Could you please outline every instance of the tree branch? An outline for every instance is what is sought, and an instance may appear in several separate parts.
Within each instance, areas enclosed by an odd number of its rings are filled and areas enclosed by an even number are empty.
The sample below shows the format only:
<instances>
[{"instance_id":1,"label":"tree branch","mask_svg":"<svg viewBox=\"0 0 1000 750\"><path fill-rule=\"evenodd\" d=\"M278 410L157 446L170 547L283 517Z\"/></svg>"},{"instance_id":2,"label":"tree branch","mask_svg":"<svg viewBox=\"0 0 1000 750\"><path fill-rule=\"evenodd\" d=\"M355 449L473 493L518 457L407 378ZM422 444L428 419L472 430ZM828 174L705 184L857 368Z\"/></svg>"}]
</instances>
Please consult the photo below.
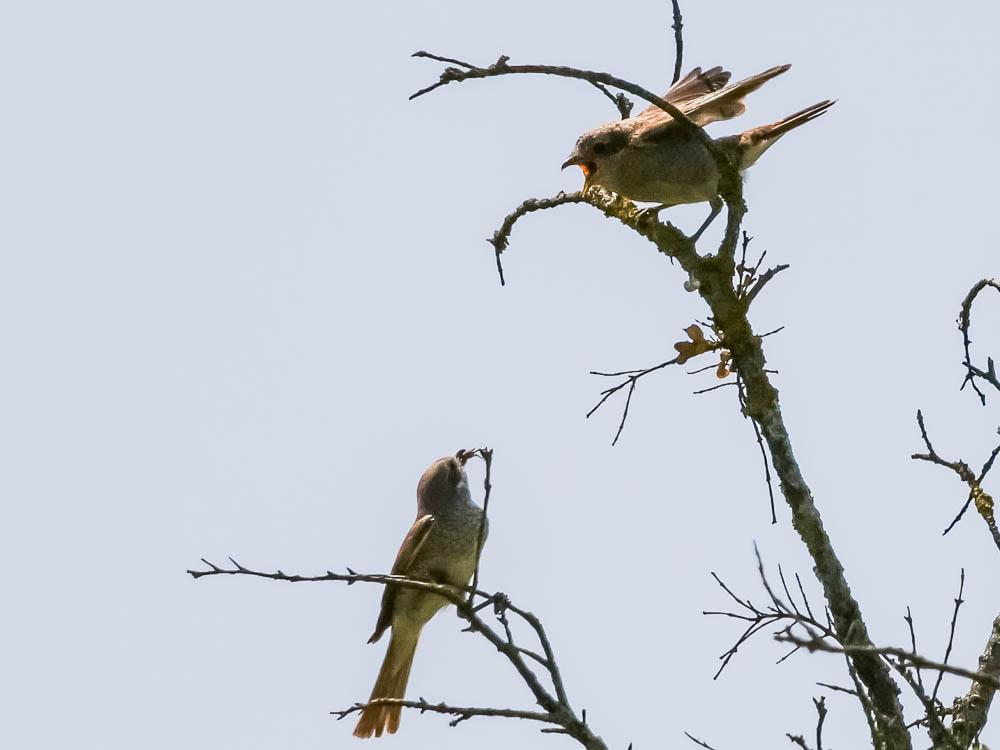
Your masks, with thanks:
<instances>
[{"instance_id":1,"label":"tree branch","mask_svg":"<svg viewBox=\"0 0 1000 750\"><path fill-rule=\"evenodd\" d=\"M683 40L682 31L683 25L681 11L679 4L679 0L672 0L673 20L672 28L674 32L676 54L672 80L671 85L675 84L680 78L682 69L683 53Z\"/></svg>"},{"instance_id":2,"label":"tree branch","mask_svg":"<svg viewBox=\"0 0 1000 750\"><path fill-rule=\"evenodd\" d=\"M234 567L228 570L203 559L208 569L186 571L195 579L220 575L244 575L288 582L308 582L337 581L351 584L361 582L418 589L441 595L457 607L459 616L468 623L466 630L479 634L507 659L525 684L544 713L507 709L452 707L445 704L429 704L425 701L403 701L399 704L412 708L459 716L456 723L472 716L490 715L537 720L558 726L548 730L570 735L587 750L608 750L602 739L594 734L586 722L585 712L578 718L568 700L551 644L539 619L531 613L513 605L505 594L483 592L470 587L456 587L400 576L376 574L360 574L348 569L348 574L339 574L328 571L324 574L311 576L254 570L241 565L230 559ZM518 645L507 618L507 611L516 614L533 630L542 648L543 656ZM544 667L552 683L554 695L544 686L527 661L526 657ZM490 605L502 629L500 633L480 617L479 612ZM332 712L341 717L363 708L365 703L356 703L351 708ZM475 595L484 599L478 604L473 603Z\"/></svg>"},{"instance_id":3,"label":"tree branch","mask_svg":"<svg viewBox=\"0 0 1000 750\"><path fill-rule=\"evenodd\" d=\"M397 705L403 707L417 710L421 713L429 712L456 716L448 725L453 727L460 723L473 717L491 717L514 718L553 724L557 724L551 714L515 709L504 709L480 707L463 707L453 706L443 703L432 704L422 698L416 701L388 698L374 699L366 703L357 703L346 709L330 711L340 720L354 713L359 712L368 707Z\"/></svg>"},{"instance_id":4,"label":"tree branch","mask_svg":"<svg viewBox=\"0 0 1000 750\"><path fill-rule=\"evenodd\" d=\"M959 329L962 333L965 358L963 363L967 371L960 390L969 384L980 398L982 405L986 403L985 393L979 388L976 382L977 378L985 382L1000 391L1000 384L992 358L987 358L987 367L985 371L972 364L970 351L971 343L970 333L972 305L979 294L986 288L992 288L1000 292L1000 285L994 279L982 279L972 287L962 303L959 318Z\"/></svg>"},{"instance_id":5,"label":"tree branch","mask_svg":"<svg viewBox=\"0 0 1000 750\"><path fill-rule=\"evenodd\" d=\"M711 154L720 172L720 193L728 203L742 201L742 191L737 166L715 143L702 128L693 122L677 107L646 89L631 82L602 72L579 69L566 66L538 65L509 65L509 57L502 55L489 67L478 67L465 63L457 63L462 67L447 67L441 73L437 82L412 94L410 100L420 97L450 83L515 74L541 74L583 80L595 85L600 84L613 87L637 96L658 107L671 116L686 134L697 139ZM413 52L413 57L432 59L441 62L458 62L452 59L424 51Z\"/></svg>"},{"instance_id":6,"label":"tree branch","mask_svg":"<svg viewBox=\"0 0 1000 750\"><path fill-rule=\"evenodd\" d=\"M814 571L823 586L837 637L843 643L859 647L849 655L858 677L868 693L876 718L875 746L895 750L910 750L911 744L899 698L899 688L883 658L867 650L873 647L858 603L851 592L843 568L826 531L811 492L799 468L781 412L777 391L770 381L760 335L756 335L747 317L747 306L732 282L736 271L735 256L746 208L737 171L716 148L708 136L668 103L640 87L607 74L557 66L510 66L505 56L488 68L446 68L437 83L413 94L417 97L448 83L515 73L551 74L610 85L648 100L675 118L678 126L699 139L712 154L721 172L720 192L728 209L723 239L714 255L702 256L697 253L693 242L671 225L659 222L650 212L640 213L630 201L591 188L582 199L652 241L660 252L677 260L711 311L713 326L722 333L722 346L732 354L733 367L746 386L745 414L755 420L768 447L781 488L792 515L792 523L814 561ZM427 53L416 53L420 57L441 59Z\"/></svg>"},{"instance_id":7,"label":"tree branch","mask_svg":"<svg viewBox=\"0 0 1000 750\"><path fill-rule=\"evenodd\" d=\"M928 462L943 466L954 472L970 488L969 496L957 515L942 534L947 534L963 516L969 506L974 503L978 512L984 519L996 546L1000 551L1000 533L994 516L994 500L982 487L982 482L993 467L995 459L1000 452L1000 444L995 448L977 476L964 460L949 461L941 457L932 446L924 423L922 412L918 410L917 419L922 439L927 449L927 453L913 453L910 458Z\"/></svg>"},{"instance_id":8,"label":"tree branch","mask_svg":"<svg viewBox=\"0 0 1000 750\"><path fill-rule=\"evenodd\" d=\"M1000 687L1000 678L993 674L970 670L934 661L920 655L898 647L883 647L833 644L824 640L813 638L802 638L790 633L781 632L775 635L775 640L789 643L800 648L805 648L811 652L821 651L829 653L853 655L890 656L898 658L915 667L942 672L969 679L982 684L995 690Z\"/></svg>"},{"instance_id":9,"label":"tree branch","mask_svg":"<svg viewBox=\"0 0 1000 750\"><path fill-rule=\"evenodd\" d=\"M971 687L967 694L956 699L952 707L953 717L951 729L960 744L965 747L977 737L985 726L996 687L977 681ZM992 676L996 679L1000 679L1000 615L993 622L992 630L983 653L979 660L979 673Z\"/></svg>"}]
</instances>

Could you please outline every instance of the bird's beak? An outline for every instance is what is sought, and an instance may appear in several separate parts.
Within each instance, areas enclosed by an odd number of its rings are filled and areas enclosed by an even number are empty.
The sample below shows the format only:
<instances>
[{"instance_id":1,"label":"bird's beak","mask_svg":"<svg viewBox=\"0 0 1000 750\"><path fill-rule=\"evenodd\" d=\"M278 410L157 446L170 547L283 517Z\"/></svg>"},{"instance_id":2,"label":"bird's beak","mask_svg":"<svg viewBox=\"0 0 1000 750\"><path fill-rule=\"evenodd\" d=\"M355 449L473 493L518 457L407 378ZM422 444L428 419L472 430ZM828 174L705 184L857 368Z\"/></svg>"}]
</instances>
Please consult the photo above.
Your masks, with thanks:
<instances>
[{"instance_id":1,"label":"bird's beak","mask_svg":"<svg viewBox=\"0 0 1000 750\"><path fill-rule=\"evenodd\" d=\"M585 180L582 192L586 192L591 184L594 172L594 165L582 159L579 155L574 152L562 165L563 170L567 167L573 165L579 166L584 174Z\"/></svg>"},{"instance_id":2,"label":"bird's beak","mask_svg":"<svg viewBox=\"0 0 1000 750\"><path fill-rule=\"evenodd\" d=\"M561 170L565 170L569 166L581 164L579 156L574 153L561 165Z\"/></svg>"}]
</instances>

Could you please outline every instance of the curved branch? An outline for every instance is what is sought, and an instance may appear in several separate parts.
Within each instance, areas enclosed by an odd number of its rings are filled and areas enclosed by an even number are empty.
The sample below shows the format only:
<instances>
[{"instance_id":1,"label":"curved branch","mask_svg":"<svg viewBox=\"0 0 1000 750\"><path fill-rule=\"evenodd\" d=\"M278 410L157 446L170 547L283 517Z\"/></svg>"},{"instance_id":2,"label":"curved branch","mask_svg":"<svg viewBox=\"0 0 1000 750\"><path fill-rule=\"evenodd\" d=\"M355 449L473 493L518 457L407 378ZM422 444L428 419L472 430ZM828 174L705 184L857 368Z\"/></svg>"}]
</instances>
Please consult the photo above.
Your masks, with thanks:
<instances>
[{"instance_id":1,"label":"curved branch","mask_svg":"<svg viewBox=\"0 0 1000 750\"><path fill-rule=\"evenodd\" d=\"M496 62L487 67L477 67L461 62L462 67L448 67L441 73L438 82L417 91L410 96L410 101L450 83L515 74L534 74L549 75L586 81L594 85L601 84L622 90L644 99L670 115L684 132L700 141L713 157L720 171L720 192L728 203L734 200L740 200L740 182L736 166L716 145L710 136L674 105L641 86L606 73L564 66L542 65L510 65L508 56L501 55ZM417 51L411 56L445 62L457 62L452 59L424 51Z\"/></svg>"},{"instance_id":2,"label":"curved branch","mask_svg":"<svg viewBox=\"0 0 1000 750\"><path fill-rule=\"evenodd\" d=\"M986 371L972 365L970 352L971 342L970 334L972 305L979 294L986 288L993 288L1000 293L1000 285L993 279L982 279L971 288L961 305L959 319L959 328L963 337L964 355L964 362L967 372L962 384L962 390L969 383L985 406L986 400L985 393L979 388L976 382L977 377L1000 391L1000 378L998 378L992 358L988 358Z\"/></svg>"}]
</instances>

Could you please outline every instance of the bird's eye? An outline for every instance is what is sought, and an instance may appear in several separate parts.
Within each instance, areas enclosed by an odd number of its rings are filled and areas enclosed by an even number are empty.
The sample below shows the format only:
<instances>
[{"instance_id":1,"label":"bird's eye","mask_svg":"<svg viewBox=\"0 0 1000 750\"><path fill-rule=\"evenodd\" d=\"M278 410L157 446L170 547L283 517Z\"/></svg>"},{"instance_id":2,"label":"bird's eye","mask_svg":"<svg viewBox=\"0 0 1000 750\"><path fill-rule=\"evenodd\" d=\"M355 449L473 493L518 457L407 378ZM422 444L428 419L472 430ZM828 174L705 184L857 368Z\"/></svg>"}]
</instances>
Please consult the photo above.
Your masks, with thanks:
<instances>
[{"instance_id":1,"label":"bird's eye","mask_svg":"<svg viewBox=\"0 0 1000 750\"><path fill-rule=\"evenodd\" d=\"M607 148L606 143L599 142L593 145L592 151L596 155L602 155L606 152Z\"/></svg>"}]
</instances>

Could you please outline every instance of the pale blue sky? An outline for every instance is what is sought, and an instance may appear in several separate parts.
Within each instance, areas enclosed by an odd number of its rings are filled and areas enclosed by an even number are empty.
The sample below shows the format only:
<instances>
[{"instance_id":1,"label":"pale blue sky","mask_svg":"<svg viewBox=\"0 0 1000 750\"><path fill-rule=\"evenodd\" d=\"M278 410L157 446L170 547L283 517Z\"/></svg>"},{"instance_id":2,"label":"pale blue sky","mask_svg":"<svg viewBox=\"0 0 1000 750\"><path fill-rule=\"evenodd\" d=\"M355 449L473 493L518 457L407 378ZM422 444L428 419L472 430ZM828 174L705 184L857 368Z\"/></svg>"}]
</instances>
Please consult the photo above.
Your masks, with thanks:
<instances>
[{"instance_id":1,"label":"pale blue sky","mask_svg":"<svg viewBox=\"0 0 1000 750\"><path fill-rule=\"evenodd\" d=\"M784 733L813 731L815 680L846 682L838 657L802 654L775 668L783 649L762 637L739 654L722 680L710 679L737 628L699 613L726 603L708 572L760 600L751 547L756 539L767 563L810 574L784 505L771 526L757 447L730 391L691 396L714 379L670 370L641 384L621 443L610 448L620 404L584 420L602 385L588 370L656 364L705 306L680 288L685 277L648 244L584 206L531 216L516 228L506 260L508 287L500 289L487 237L521 199L580 187L580 174L558 171L579 132L615 116L609 102L582 82L524 77L453 85L410 104L406 95L437 78L439 65L407 57L418 48L488 64L497 58L598 68L663 91L673 65L668 2L642 0L622 11L600 2L409 3L263 2L36 2L0 9L0 237L0 433L4 601L0 745L19 748L339 748L359 745L327 712L367 696L385 646L365 646L381 596L378 587L280 584L238 579L191 581L183 572L203 557L300 572L387 569L413 514L416 478L437 456L485 443L496 449L492 526L481 582L540 614L548 626L573 700L612 748L685 747L684 729L723 749L784 746ZM961 346L954 322L961 297L975 280L995 273L996 102L988 78L998 65L993 12L980 3L761 3L685 2L686 66L723 64L738 78L786 61L795 67L754 96L743 119L714 128L720 134L771 121L826 97L840 100L829 115L784 139L749 174L747 229L772 262L792 264L753 308L757 330L788 326L766 346L799 458L877 643L905 643L904 608L913 607L921 651L941 657L961 566L968 572L954 662L973 667L997 610L997 551L976 516L940 537L965 495L954 476L907 458L920 445L913 414L922 406L939 451L980 464L996 440L997 410L959 392ZM497 655L445 614L429 625L414 666L410 694L465 704L530 706L528 693ZM388 747L571 747L522 724L408 715ZM837 748L863 746L865 723L849 697L830 695L827 742ZM983 308L976 342L998 354L996 302ZM665 214L693 229L704 207Z\"/></svg>"}]
</instances>

